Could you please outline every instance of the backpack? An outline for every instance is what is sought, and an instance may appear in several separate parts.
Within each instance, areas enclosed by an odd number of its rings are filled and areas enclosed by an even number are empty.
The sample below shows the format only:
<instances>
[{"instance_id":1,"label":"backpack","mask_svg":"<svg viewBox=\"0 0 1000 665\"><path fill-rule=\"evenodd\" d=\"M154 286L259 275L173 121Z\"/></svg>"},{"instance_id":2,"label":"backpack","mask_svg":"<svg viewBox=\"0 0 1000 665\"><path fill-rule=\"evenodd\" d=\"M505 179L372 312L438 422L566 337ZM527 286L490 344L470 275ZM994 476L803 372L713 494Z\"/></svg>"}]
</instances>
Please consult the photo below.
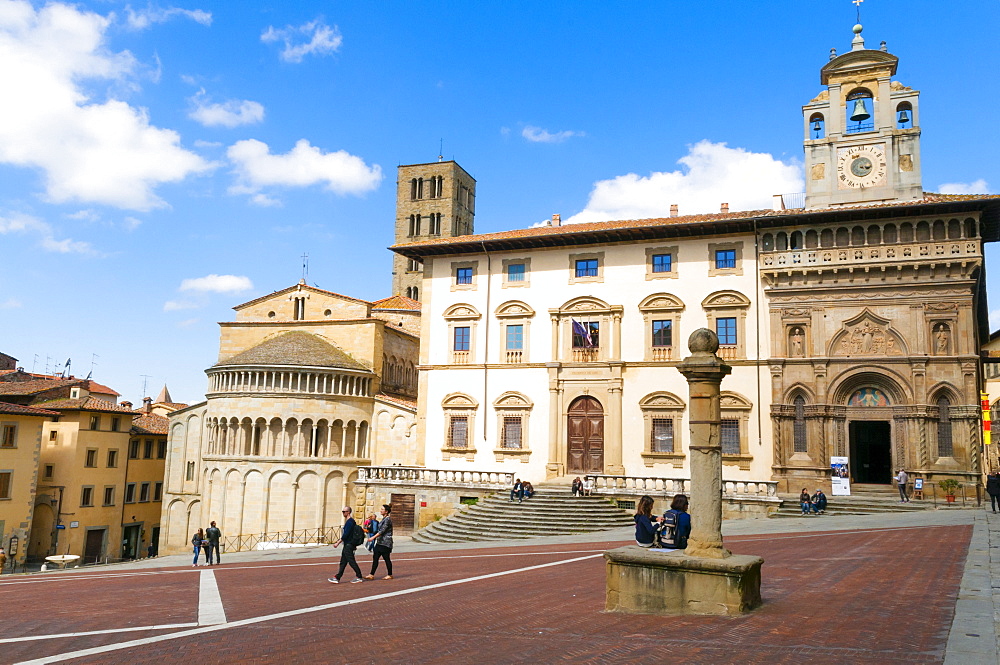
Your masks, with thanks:
<instances>
[{"instance_id":1,"label":"backpack","mask_svg":"<svg viewBox=\"0 0 1000 665\"><path fill-rule=\"evenodd\" d=\"M347 544L354 546L359 546L363 544L365 540L365 536L364 532L360 526L356 522L354 526L350 535L350 539Z\"/></svg>"},{"instance_id":2,"label":"backpack","mask_svg":"<svg viewBox=\"0 0 1000 665\"><path fill-rule=\"evenodd\" d=\"M663 521L658 524L656 530L657 546L661 548L668 548L679 549L677 533L679 524L679 513L673 510L668 510L664 515Z\"/></svg>"}]
</instances>

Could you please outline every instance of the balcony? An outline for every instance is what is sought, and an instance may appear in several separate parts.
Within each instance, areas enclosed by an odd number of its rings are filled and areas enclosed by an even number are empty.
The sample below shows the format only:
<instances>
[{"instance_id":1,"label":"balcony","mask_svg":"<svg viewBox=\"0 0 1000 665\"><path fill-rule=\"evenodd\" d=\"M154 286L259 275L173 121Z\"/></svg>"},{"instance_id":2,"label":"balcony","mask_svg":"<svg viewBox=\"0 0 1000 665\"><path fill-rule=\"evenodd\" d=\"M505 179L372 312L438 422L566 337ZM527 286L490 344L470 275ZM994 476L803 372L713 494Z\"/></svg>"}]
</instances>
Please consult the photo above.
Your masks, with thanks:
<instances>
[{"instance_id":1,"label":"balcony","mask_svg":"<svg viewBox=\"0 0 1000 665\"><path fill-rule=\"evenodd\" d=\"M572 348L572 360L575 362L593 362L599 360L599 348Z\"/></svg>"},{"instance_id":2,"label":"balcony","mask_svg":"<svg viewBox=\"0 0 1000 665\"><path fill-rule=\"evenodd\" d=\"M717 354L722 360L734 360L740 358L739 347L735 345L720 345Z\"/></svg>"},{"instance_id":3,"label":"balcony","mask_svg":"<svg viewBox=\"0 0 1000 665\"><path fill-rule=\"evenodd\" d=\"M509 350L505 352L505 363L510 364L517 364L523 362L524 352L521 350Z\"/></svg>"},{"instance_id":4,"label":"balcony","mask_svg":"<svg viewBox=\"0 0 1000 665\"><path fill-rule=\"evenodd\" d=\"M653 347L651 356L653 361L663 362L672 360L672 347L668 346L664 346L660 347Z\"/></svg>"},{"instance_id":5,"label":"balcony","mask_svg":"<svg viewBox=\"0 0 1000 665\"><path fill-rule=\"evenodd\" d=\"M453 351L452 356L452 364L457 365L465 365L470 363L470 351Z\"/></svg>"}]
</instances>

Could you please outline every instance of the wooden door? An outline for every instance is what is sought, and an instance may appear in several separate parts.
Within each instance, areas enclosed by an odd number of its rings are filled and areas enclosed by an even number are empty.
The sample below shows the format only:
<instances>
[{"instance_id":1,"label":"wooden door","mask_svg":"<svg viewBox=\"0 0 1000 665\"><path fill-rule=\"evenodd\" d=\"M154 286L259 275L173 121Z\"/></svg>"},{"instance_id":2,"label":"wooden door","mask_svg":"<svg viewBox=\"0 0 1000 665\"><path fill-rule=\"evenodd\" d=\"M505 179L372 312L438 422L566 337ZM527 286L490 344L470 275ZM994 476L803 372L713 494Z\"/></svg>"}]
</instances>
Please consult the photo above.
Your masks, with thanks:
<instances>
[{"instance_id":1,"label":"wooden door","mask_svg":"<svg viewBox=\"0 0 1000 665\"><path fill-rule=\"evenodd\" d=\"M105 529L94 529L87 531L86 536L84 558L84 563L96 563L102 558L103 554L105 534Z\"/></svg>"},{"instance_id":2,"label":"wooden door","mask_svg":"<svg viewBox=\"0 0 1000 665\"><path fill-rule=\"evenodd\" d=\"M604 441L603 437L604 423L603 406L594 397L586 396L577 399L571 404L568 413L567 431L568 435L567 473L577 473L603 473L604 469L603 459L604 449Z\"/></svg>"},{"instance_id":3,"label":"wooden door","mask_svg":"<svg viewBox=\"0 0 1000 665\"><path fill-rule=\"evenodd\" d=\"M390 504L392 508L391 516L394 529L398 529L404 531L412 531L414 526L415 499L415 495L409 494L391 494Z\"/></svg>"}]
</instances>

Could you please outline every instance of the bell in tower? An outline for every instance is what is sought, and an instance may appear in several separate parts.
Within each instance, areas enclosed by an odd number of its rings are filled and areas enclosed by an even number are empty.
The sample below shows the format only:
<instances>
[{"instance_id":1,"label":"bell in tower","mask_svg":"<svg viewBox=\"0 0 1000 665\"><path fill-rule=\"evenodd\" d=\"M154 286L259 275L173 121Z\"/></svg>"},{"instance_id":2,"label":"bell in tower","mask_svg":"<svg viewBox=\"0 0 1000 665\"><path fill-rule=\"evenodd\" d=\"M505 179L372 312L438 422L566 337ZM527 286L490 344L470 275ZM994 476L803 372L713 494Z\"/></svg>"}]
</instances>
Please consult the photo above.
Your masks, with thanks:
<instances>
[{"instance_id":1,"label":"bell in tower","mask_svg":"<svg viewBox=\"0 0 1000 665\"><path fill-rule=\"evenodd\" d=\"M891 79L897 71L898 58L887 51L884 41L878 49L866 49L861 26L854 25L851 51L838 56L835 49L831 50L830 60L821 68L821 82L826 88L802 109L805 123L806 208L819 208L876 202L921 199L923 194L920 174L918 92Z\"/></svg>"}]
</instances>

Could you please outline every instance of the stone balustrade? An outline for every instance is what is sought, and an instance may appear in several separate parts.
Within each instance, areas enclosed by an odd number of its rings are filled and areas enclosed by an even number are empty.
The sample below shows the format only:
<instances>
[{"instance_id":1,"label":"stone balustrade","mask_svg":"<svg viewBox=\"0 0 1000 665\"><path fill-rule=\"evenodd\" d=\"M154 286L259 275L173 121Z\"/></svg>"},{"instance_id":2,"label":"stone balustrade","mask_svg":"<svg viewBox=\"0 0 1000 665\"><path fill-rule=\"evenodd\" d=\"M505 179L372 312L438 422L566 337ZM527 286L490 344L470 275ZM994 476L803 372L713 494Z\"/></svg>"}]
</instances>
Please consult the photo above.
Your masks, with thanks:
<instances>
[{"instance_id":1,"label":"stone balustrade","mask_svg":"<svg viewBox=\"0 0 1000 665\"><path fill-rule=\"evenodd\" d=\"M670 478L654 476L629 476L621 475L589 474L584 477L594 481L594 494L611 495L633 494L637 495L662 493L668 495L691 492L691 480L684 478ZM777 481L731 481L723 480L723 497L777 497Z\"/></svg>"},{"instance_id":2,"label":"stone balustrade","mask_svg":"<svg viewBox=\"0 0 1000 665\"><path fill-rule=\"evenodd\" d=\"M508 489L513 485L514 474L510 472L429 469L421 467L387 466L364 466L358 468L358 482L376 482L380 484L417 485L440 487L456 487L493 490Z\"/></svg>"},{"instance_id":3,"label":"stone balustrade","mask_svg":"<svg viewBox=\"0 0 1000 665\"><path fill-rule=\"evenodd\" d=\"M854 266L858 264L886 262L904 262L918 260L967 258L982 257L976 240L947 240L895 245L831 247L762 252L760 261L763 269L782 269L804 267L837 265Z\"/></svg>"}]
</instances>

